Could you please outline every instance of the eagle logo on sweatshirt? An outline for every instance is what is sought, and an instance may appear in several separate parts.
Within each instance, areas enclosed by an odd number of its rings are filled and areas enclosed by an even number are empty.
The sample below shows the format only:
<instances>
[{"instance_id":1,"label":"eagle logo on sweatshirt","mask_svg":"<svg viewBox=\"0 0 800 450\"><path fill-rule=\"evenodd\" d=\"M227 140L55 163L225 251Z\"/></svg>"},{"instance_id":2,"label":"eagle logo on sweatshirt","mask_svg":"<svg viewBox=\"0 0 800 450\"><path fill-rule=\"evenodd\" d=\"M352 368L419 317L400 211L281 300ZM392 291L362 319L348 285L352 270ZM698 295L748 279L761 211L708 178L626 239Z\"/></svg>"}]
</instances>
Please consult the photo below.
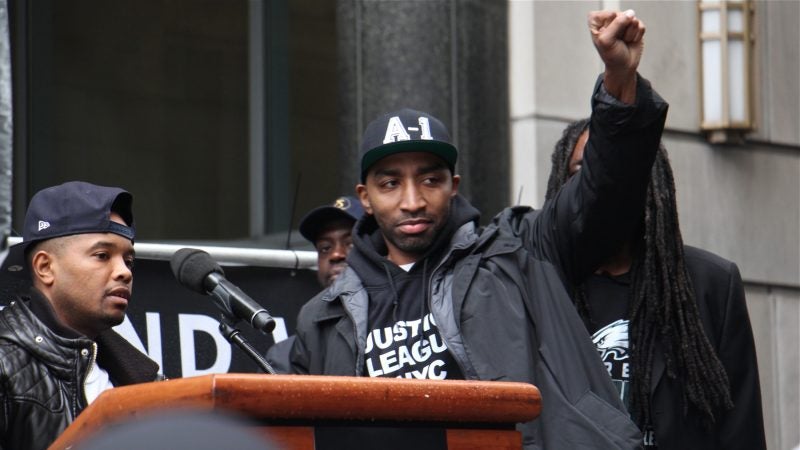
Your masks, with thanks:
<instances>
[{"instance_id":1,"label":"eagle logo on sweatshirt","mask_svg":"<svg viewBox=\"0 0 800 450\"><path fill-rule=\"evenodd\" d=\"M606 361L609 356L616 360L626 359L628 356L628 327L629 321L620 319L607 325L593 334L592 339L603 361Z\"/></svg>"}]
</instances>

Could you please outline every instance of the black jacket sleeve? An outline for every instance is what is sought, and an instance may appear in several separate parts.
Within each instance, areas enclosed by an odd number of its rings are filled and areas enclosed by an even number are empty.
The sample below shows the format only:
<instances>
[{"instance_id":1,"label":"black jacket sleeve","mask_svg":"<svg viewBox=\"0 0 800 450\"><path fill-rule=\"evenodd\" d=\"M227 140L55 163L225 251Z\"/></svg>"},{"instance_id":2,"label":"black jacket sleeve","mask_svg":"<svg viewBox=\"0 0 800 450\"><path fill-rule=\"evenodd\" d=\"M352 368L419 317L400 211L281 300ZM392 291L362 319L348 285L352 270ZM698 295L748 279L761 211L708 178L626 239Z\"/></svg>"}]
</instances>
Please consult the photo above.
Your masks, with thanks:
<instances>
[{"instance_id":1,"label":"black jacket sleeve","mask_svg":"<svg viewBox=\"0 0 800 450\"><path fill-rule=\"evenodd\" d=\"M662 361L653 375L651 407L655 422L655 437L660 448L761 450L766 447L756 350L741 277L736 264L710 252L685 245L685 261L692 283L704 330L727 374L734 407L726 412L716 412L712 430L708 430L700 413L691 407L685 415L681 397L682 387L679 380L668 377L664 371L663 355L655 355L656 361Z\"/></svg>"},{"instance_id":2,"label":"black jacket sleeve","mask_svg":"<svg viewBox=\"0 0 800 450\"><path fill-rule=\"evenodd\" d=\"M589 139L584 154L582 169L568 181L558 194L544 205L541 211L519 215L517 219L518 232L536 255L555 264L566 282L573 283L591 272L616 249L641 221L650 171L660 142L668 107L667 103L652 89L649 82L637 75L637 91L635 104L623 104L605 91L600 76L594 90Z\"/></svg>"},{"instance_id":3,"label":"black jacket sleeve","mask_svg":"<svg viewBox=\"0 0 800 450\"><path fill-rule=\"evenodd\" d=\"M268 350L265 357L274 370L279 374L286 374L291 373L291 366L290 353L296 338L293 334L286 339L272 345Z\"/></svg>"},{"instance_id":4,"label":"black jacket sleeve","mask_svg":"<svg viewBox=\"0 0 800 450\"><path fill-rule=\"evenodd\" d=\"M718 342L720 359L728 375L734 407L722 416L718 426L719 448L732 449L766 449L759 378L755 345L745 299L744 290L738 268L734 263L730 263L728 293L724 308L721 337Z\"/></svg>"}]
</instances>

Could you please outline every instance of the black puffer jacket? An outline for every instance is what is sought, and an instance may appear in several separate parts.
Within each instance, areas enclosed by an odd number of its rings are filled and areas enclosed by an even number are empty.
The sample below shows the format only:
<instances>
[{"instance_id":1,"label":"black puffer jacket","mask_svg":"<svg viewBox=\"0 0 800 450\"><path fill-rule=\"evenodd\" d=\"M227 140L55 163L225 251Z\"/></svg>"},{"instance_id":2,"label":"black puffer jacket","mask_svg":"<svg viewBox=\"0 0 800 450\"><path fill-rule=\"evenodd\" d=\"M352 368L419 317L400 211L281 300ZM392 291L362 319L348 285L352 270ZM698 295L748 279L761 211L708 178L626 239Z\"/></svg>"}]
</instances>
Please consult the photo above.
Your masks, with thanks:
<instances>
[{"instance_id":1,"label":"black puffer jacket","mask_svg":"<svg viewBox=\"0 0 800 450\"><path fill-rule=\"evenodd\" d=\"M93 360L96 356L98 364L108 372L113 384L118 386L158 380L158 365L137 350L123 338L111 330L104 332L94 341L80 335L58 322L48 300L33 289L29 296L19 297L0 312L0 449L9 450L46 449L87 405L83 384Z\"/></svg>"}]
</instances>

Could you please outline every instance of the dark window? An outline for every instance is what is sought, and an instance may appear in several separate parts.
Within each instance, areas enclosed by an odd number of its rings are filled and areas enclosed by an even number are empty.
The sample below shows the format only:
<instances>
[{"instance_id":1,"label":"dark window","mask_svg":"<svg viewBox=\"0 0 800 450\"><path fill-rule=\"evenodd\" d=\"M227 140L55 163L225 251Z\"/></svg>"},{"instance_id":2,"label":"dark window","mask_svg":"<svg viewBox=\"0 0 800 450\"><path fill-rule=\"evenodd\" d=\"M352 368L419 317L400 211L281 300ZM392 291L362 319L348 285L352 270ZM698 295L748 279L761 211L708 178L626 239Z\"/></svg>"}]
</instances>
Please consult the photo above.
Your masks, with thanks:
<instances>
[{"instance_id":1,"label":"dark window","mask_svg":"<svg viewBox=\"0 0 800 450\"><path fill-rule=\"evenodd\" d=\"M79 0L10 0L14 86L15 193L14 224L19 228L29 196L43 187L74 179L125 187L134 194L139 239L239 240L254 237L262 240L271 234L284 235L289 227L296 181L304 173L295 216L335 195L336 173L320 173L319 166L336 167L335 60L334 1L323 8L302 2L246 0Z\"/></svg>"}]
</instances>

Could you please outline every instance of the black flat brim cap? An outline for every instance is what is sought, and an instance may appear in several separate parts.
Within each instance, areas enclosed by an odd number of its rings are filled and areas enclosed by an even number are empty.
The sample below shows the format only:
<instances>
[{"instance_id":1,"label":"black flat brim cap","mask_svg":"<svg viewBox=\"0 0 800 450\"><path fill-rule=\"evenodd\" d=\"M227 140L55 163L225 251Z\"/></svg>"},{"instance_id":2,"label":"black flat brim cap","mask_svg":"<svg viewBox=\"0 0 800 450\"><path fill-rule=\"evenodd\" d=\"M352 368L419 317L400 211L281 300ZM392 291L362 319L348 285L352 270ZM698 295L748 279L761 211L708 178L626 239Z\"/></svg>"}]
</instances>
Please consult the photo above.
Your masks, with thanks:
<instances>
[{"instance_id":1,"label":"black flat brim cap","mask_svg":"<svg viewBox=\"0 0 800 450\"><path fill-rule=\"evenodd\" d=\"M431 140L411 140L388 143L371 149L363 155L361 163L362 170L361 177L362 182L365 180L370 167L380 160L388 156L399 153L418 152L422 152L431 153L441 158L445 162L452 173L454 173L455 166L457 159L458 153L455 147L451 144L446 142Z\"/></svg>"}]
</instances>

